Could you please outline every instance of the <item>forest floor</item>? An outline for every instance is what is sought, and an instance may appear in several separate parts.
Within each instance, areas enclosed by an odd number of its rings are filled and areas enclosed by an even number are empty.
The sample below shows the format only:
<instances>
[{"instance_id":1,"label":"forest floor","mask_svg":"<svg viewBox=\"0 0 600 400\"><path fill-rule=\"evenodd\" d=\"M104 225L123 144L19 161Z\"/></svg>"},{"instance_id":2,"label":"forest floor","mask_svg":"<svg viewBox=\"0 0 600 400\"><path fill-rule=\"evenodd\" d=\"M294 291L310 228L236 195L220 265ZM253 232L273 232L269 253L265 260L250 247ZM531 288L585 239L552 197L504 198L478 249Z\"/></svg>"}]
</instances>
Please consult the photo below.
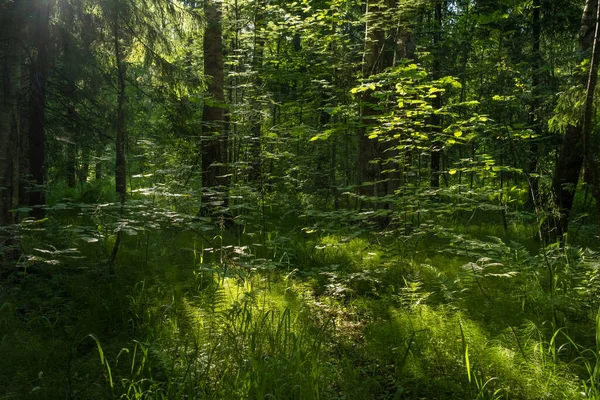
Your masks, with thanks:
<instances>
[{"instance_id":1,"label":"forest floor","mask_svg":"<svg viewBox=\"0 0 600 400\"><path fill-rule=\"evenodd\" d=\"M535 228L513 224L507 233L483 223L409 236L353 235L314 233L293 228L263 236L222 232L213 235L164 229L124 235L113 275L104 261L112 242L83 239L76 225L60 224L45 223L43 233L32 233L23 239L29 251L39 255L0 282L0 399L199 399L586 399L599 398L600 368L597 343L600 257L591 250L580 247L541 246L532 240Z\"/></svg>"}]
</instances>

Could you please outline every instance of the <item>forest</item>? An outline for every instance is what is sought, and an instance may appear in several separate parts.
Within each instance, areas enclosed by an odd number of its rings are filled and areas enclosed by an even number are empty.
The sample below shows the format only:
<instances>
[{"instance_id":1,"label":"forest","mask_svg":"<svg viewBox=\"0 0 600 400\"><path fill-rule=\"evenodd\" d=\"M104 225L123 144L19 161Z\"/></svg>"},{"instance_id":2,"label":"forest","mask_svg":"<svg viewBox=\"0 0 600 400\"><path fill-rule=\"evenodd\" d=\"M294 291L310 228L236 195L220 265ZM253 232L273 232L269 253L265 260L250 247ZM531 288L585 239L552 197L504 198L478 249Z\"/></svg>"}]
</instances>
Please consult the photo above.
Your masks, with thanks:
<instances>
[{"instance_id":1,"label":"forest","mask_svg":"<svg viewBox=\"0 0 600 400\"><path fill-rule=\"evenodd\" d=\"M600 399L600 124L597 80L600 61L600 0L0 0L0 399L525 399Z\"/></svg>"}]
</instances>

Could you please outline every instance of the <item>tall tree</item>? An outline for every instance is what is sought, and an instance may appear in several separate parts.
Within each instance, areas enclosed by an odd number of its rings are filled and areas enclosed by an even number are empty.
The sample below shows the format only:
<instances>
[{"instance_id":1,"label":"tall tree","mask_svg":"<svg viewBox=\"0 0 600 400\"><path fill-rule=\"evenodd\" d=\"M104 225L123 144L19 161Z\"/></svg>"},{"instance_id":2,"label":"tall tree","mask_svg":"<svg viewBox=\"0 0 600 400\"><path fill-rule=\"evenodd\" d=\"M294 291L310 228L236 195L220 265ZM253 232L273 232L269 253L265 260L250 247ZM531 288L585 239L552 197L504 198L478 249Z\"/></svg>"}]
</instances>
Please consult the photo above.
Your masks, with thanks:
<instances>
[{"instance_id":1,"label":"tall tree","mask_svg":"<svg viewBox=\"0 0 600 400\"><path fill-rule=\"evenodd\" d=\"M539 117L541 80L543 61L540 47L542 26L541 19L541 0L533 0L532 7L532 60L531 64L532 82L531 119L531 123L534 133L541 138L542 130L542 125ZM538 163L538 139L534 139L530 147L529 164L530 183L529 198L530 205L534 205L538 202L539 182L537 177L530 175L537 173Z\"/></svg>"},{"instance_id":2,"label":"tall tree","mask_svg":"<svg viewBox=\"0 0 600 400\"><path fill-rule=\"evenodd\" d=\"M594 146L591 135L593 128L593 118L595 113L594 104L594 95L598 78L598 67L600 63L600 48L598 50L600 26L600 0L596 0L596 11L595 20L593 24L593 38L592 53L587 82L582 131L583 139L584 153L586 165L592 172L593 186L593 193L596 200L596 206L598 211L600 211L600 164L597 154L597 146Z\"/></svg>"},{"instance_id":3,"label":"tall tree","mask_svg":"<svg viewBox=\"0 0 600 400\"><path fill-rule=\"evenodd\" d=\"M386 196L388 190L387 183L384 178L382 159L387 146L383 141L369 137L369 131L377 122L377 117L380 113L381 108L378 104L378 99L374 97L372 91L368 91L363 94L362 108L363 127L360 132L359 143L359 166L360 192L362 196L373 198ZM392 66L393 58L386 53L386 19L389 15L389 4L376 0L367 0L366 5L365 39L362 70L363 80L381 72L387 67ZM385 206L376 201L367 200L363 204L377 209Z\"/></svg>"},{"instance_id":4,"label":"tall tree","mask_svg":"<svg viewBox=\"0 0 600 400\"><path fill-rule=\"evenodd\" d=\"M434 136L439 136L442 120L439 114L434 112L431 119L432 127L433 142L431 150L431 169L430 186L436 188L440 186L440 178L442 147L442 143ZM442 0L437 0L434 4L434 24L433 47L433 69L432 74L434 79L441 79L442 27ZM432 103L435 110L440 110L442 107L442 98L441 93L436 93Z\"/></svg>"},{"instance_id":5,"label":"tall tree","mask_svg":"<svg viewBox=\"0 0 600 400\"><path fill-rule=\"evenodd\" d=\"M255 7L254 20L254 33L253 44L252 65L258 75L255 84L259 89L263 84L261 76L264 57L264 40L263 33L265 22L264 9L257 0ZM252 167L248 177L250 181L257 181L261 175L262 164L260 155L261 151L261 139L262 121L260 109L252 110L251 121L252 121L250 142Z\"/></svg>"},{"instance_id":6,"label":"tall tree","mask_svg":"<svg viewBox=\"0 0 600 400\"><path fill-rule=\"evenodd\" d=\"M113 26L114 54L117 72L117 99L116 122L115 132L116 134L116 153L115 174L116 192L119 194L121 203L124 203L126 198L127 180L126 152L127 134L125 122L126 84L125 80L126 76L127 65L124 59L124 54L121 31L122 19L121 13L123 12L119 1L115 1L114 6Z\"/></svg>"},{"instance_id":7,"label":"tall tree","mask_svg":"<svg viewBox=\"0 0 600 400\"><path fill-rule=\"evenodd\" d=\"M29 131L28 142L29 146L28 159L33 186L30 190L29 197L29 205L34 207L32 214L35 218L43 218L44 210L41 206L45 205L46 159L46 129L45 125L46 97L46 84L51 60L50 49L51 45L50 26L50 17L54 1L36 0L33 3L32 15L33 39L33 52L31 60Z\"/></svg>"},{"instance_id":8,"label":"tall tree","mask_svg":"<svg viewBox=\"0 0 600 400\"><path fill-rule=\"evenodd\" d=\"M555 168L553 179L553 189L559 213L556 229L558 239L568 232L569 217L573 204L575 194L584 160L583 135L583 126L584 122L581 118L578 123L569 125L564 136ZM589 58L594 44L597 9L597 0L587 0L583 14L579 36L580 47L584 55ZM584 73L578 77L579 84L583 87L587 86L588 78Z\"/></svg>"},{"instance_id":9,"label":"tall tree","mask_svg":"<svg viewBox=\"0 0 600 400\"><path fill-rule=\"evenodd\" d=\"M21 80L22 54L21 31L23 26L22 11L23 2L4 1L0 3L0 262L4 257L9 258L7 254L3 254L7 244L8 238L2 229L14 222L12 210L19 202L19 171L20 161L18 157L20 150L19 144L21 133L19 127L19 95Z\"/></svg>"},{"instance_id":10,"label":"tall tree","mask_svg":"<svg viewBox=\"0 0 600 400\"><path fill-rule=\"evenodd\" d=\"M205 0L204 9L207 24L205 32L203 48L204 52L204 73L208 81L208 95L205 101L203 109L202 158L203 210L207 211L206 204L212 197L210 193L213 189L225 187L228 181L226 176L227 150L226 145L227 143L224 122L225 101L224 94L223 46L222 31L222 2L218 0Z\"/></svg>"}]
</instances>

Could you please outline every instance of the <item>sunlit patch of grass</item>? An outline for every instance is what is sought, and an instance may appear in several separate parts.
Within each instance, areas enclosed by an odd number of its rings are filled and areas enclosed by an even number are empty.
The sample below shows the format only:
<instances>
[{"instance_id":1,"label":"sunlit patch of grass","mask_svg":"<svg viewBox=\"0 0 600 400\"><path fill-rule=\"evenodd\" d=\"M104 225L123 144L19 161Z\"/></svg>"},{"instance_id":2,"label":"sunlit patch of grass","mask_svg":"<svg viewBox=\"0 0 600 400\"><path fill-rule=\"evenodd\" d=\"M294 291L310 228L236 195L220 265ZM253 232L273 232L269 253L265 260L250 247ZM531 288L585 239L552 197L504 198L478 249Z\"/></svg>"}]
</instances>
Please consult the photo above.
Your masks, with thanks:
<instances>
[{"instance_id":1,"label":"sunlit patch of grass","mask_svg":"<svg viewBox=\"0 0 600 400\"><path fill-rule=\"evenodd\" d=\"M326 360L326 342L334 325L325 320L319 321L314 319L299 295L290 293L290 288L282 283L265 282L261 277L221 277L216 274L211 277L204 274L200 279L205 280L174 305L174 310L165 313L162 321L147 319L148 323L155 326L169 322L175 326L169 331L161 328L162 336L154 336L153 345L145 345L144 350L128 362L144 363L145 367L123 381L127 394L150 390L160 398L172 398L174 387L188 388L196 384L196 398L283 398L306 399L326 398L335 372ZM158 374L168 380L161 382L156 375L156 370L164 372ZM148 290L140 286L139 290Z\"/></svg>"},{"instance_id":2,"label":"sunlit patch of grass","mask_svg":"<svg viewBox=\"0 0 600 400\"><path fill-rule=\"evenodd\" d=\"M367 370L371 380L383 379L388 385L387 390L391 393L395 391L408 398L554 398L557 394L561 398L579 399L578 385L566 365L557 360L550 360L546 354L547 348L540 350L538 340L528 340L522 345L526 354L522 354L510 331L496 338L477 324L459 313L445 309L434 309L424 304L411 310L395 309L391 312L392 318L386 321L375 321L366 326L366 340L361 353L373 370ZM386 371L387 376L375 376L375 368ZM374 386L382 382L372 382Z\"/></svg>"}]
</instances>

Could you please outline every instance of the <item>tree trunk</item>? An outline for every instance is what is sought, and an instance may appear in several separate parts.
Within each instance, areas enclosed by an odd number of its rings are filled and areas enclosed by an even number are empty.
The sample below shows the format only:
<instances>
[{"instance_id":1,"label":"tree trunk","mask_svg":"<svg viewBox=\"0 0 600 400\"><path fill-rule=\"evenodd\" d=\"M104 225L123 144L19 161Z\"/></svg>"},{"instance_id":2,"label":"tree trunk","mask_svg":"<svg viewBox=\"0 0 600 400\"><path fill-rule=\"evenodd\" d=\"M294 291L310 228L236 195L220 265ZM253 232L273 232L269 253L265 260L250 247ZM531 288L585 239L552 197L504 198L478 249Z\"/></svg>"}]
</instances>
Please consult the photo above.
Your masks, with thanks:
<instances>
[{"instance_id":1,"label":"tree trunk","mask_svg":"<svg viewBox=\"0 0 600 400\"><path fill-rule=\"evenodd\" d=\"M542 128L540 123L537 118L537 113L539 108L540 84L540 79L542 63L542 59L540 49L541 31L542 27L541 22L541 0L533 0L532 31L532 52L533 57L531 65L532 71L532 89L531 112L531 123L534 132L539 138L534 138L530 146L529 163L529 171L530 176L528 180L530 188L529 193L529 205L535 207L538 202L539 182L538 178L530 175L537 173L538 159L538 145L542 132Z\"/></svg>"},{"instance_id":2,"label":"tree trunk","mask_svg":"<svg viewBox=\"0 0 600 400\"><path fill-rule=\"evenodd\" d=\"M557 160L553 180L553 188L559 213L556 229L556 236L560 239L568 232L569 216L572 206L584 159L583 138L583 120L576 125L568 127L561 146L559 156ZM587 0L584 10L579 38L581 49L585 54L589 54L593 47L595 31L595 23L597 11L597 4L596 0ZM580 81L582 85L587 85L587 77L581 74Z\"/></svg>"},{"instance_id":3,"label":"tree trunk","mask_svg":"<svg viewBox=\"0 0 600 400\"><path fill-rule=\"evenodd\" d=\"M259 180L262 168L261 151L261 139L262 119L260 113L260 109L254 111L251 117L252 119L250 151L250 163L251 167L248 178L250 182L255 182ZM252 64L254 69L257 73L257 78L254 87L259 88L262 86L261 71L263 63L264 49L264 38L261 37L261 31L264 27L264 14L260 4L257 1L254 22L254 48Z\"/></svg>"},{"instance_id":4,"label":"tree trunk","mask_svg":"<svg viewBox=\"0 0 600 400\"><path fill-rule=\"evenodd\" d=\"M39 0L34 4L34 15L35 27L34 40L36 55L32 60L31 67L31 79L29 133L29 155L28 153L30 172L34 186L29 190L29 205L33 207L32 216L38 219L43 218L45 213L42 207L45 203L45 130L46 84L50 61L50 32L49 27L51 2Z\"/></svg>"},{"instance_id":5,"label":"tree trunk","mask_svg":"<svg viewBox=\"0 0 600 400\"><path fill-rule=\"evenodd\" d=\"M115 59L117 68L118 82L117 116L116 123L116 152L115 175L116 191L119 195L122 204L126 201L126 141L127 143L125 124L126 82L125 84L126 70L127 66L123 59L122 49L120 41L119 18L119 12L118 7L115 13L115 19L113 28L114 40Z\"/></svg>"},{"instance_id":6,"label":"tree trunk","mask_svg":"<svg viewBox=\"0 0 600 400\"><path fill-rule=\"evenodd\" d=\"M117 77L118 81L117 90L116 141L115 183L116 185L116 192L119 196L121 206L119 213L121 218L123 217L126 198L127 182L126 167L126 153L127 133L125 127L126 82L125 82L127 66L122 50L119 19L120 9L118 1L115 5L115 11L113 28L115 59L117 70ZM109 270L109 274L115 274L114 263L117 256L122 238L122 230L119 230L111 253L108 260Z\"/></svg>"},{"instance_id":7,"label":"tree trunk","mask_svg":"<svg viewBox=\"0 0 600 400\"><path fill-rule=\"evenodd\" d=\"M359 163L360 195L372 198L381 197L387 195L387 184L382 175L383 169L382 160L386 147L384 143L376 138L371 140L368 136L371 126L376 125L378 112L377 107L377 100L367 91L363 98L362 110L363 126L360 133L359 142ZM365 44L363 59L363 79L382 71L387 65L383 65L387 57L383 57L386 37L383 28L376 26L384 7L374 0L368 0L366 5ZM361 204L361 208L368 207L375 209L386 207L377 201L363 200Z\"/></svg>"},{"instance_id":8,"label":"tree trunk","mask_svg":"<svg viewBox=\"0 0 600 400\"><path fill-rule=\"evenodd\" d=\"M224 88L222 38L222 3L217 0L206 0L204 8L207 25L204 38L204 73L208 80L208 92L210 97L205 100L203 112L202 159L202 171L203 193L202 206L204 211L207 211L207 201L214 201L214 196L209 192L213 189L226 186L228 182L226 175L227 150L226 145L226 134L224 130ZM221 197L221 201L226 200Z\"/></svg>"},{"instance_id":9,"label":"tree trunk","mask_svg":"<svg viewBox=\"0 0 600 400\"><path fill-rule=\"evenodd\" d=\"M89 158L90 158L89 154L89 150L85 146L81 151L81 157L82 163L80 168L78 171L78 182L83 185L83 184L87 183L89 172L90 163Z\"/></svg>"},{"instance_id":10,"label":"tree trunk","mask_svg":"<svg viewBox=\"0 0 600 400\"><path fill-rule=\"evenodd\" d=\"M17 156L19 152L19 110L18 98L20 86L21 70L21 51L18 39L19 34L15 25L13 28L11 19L17 20L12 14L17 7L11 3L4 7L5 17L0 20L4 29L0 28L0 44L3 56L0 60L0 226L5 226L13 223L13 214L9 211L18 203L18 178L16 181L14 175L18 176L19 161Z\"/></svg>"},{"instance_id":11,"label":"tree trunk","mask_svg":"<svg viewBox=\"0 0 600 400\"><path fill-rule=\"evenodd\" d=\"M9 231L4 229L14 223L14 215L10 210L17 206L19 199L19 172L20 163L19 156L20 152L19 107L18 97L21 84L21 73L22 57L20 39L20 33L21 24L18 18L20 15L19 2L8 2L0 6L0 58L0 268L4 263L11 266L16 257L14 250L14 244Z\"/></svg>"},{"instance_id":12,"label":"tree trunk","mask_svg":"<svg viewBox=\"0 0 600 400\"><path fill-rule=\"evenodd\" d=\"M77 153L75 144L71 143L66 143L67 160L66 173L66 183L69 188L76 188L76 176L77 166L76 153Z\"/></svg>"},{"instance_id":13,"label":"tree trunk","mask_svg":"<svg viewBox=\"0 0 600 400\"><path fill-rule=\"evenodd\" d=\"M430 186L436 188L440 187L440 175L442 144L437 138L441 131L441 125L442 121L440 116L434 113L431 119L433 140L431 148L430 179ZM433 65L433 76L435 80L441 78L441 50L442 28L442 5L441 0L438 0L434 5L434 11L435 29L433 41L434 54ZM437 93L433 101L434 112L442 108L442 101L441 94Z\"/></svg>"},{"instance_id":14,"label":"tree trunk","mask_svg":"<svg viewBox=\"0 0 600 400\"><path fill-rule=\"evenodd\" d=\"M102 160L103 154L102 150L98 149L96 152L94 159L95 159L95 168L94 166L95 180L97 181L101 181L102 179Z\"/></svg>"},{"instance_id":15,"label":"tree trunk","mask_svg":"<svg viewBox=\"0 0 600 400\"><path fill-rule=\"evenodd\" d=\"M336 173L338 168L337 161L337 140L338 142L337 136L334 136L332 144L331 153L331 160L329 176L329 187L332 192L333 197L334 201L334 209L336 212L339 208L339 197L337 187L338 182L337 181Z\"/></svg>"},{"instance_id":16,"label":"tree trunk","mask_svg":"<svg viewBox=\"0 0 600 400\"><path fill-rule=\"evenodd\" d=\"M600 25L600 0L596 0L596 14L594 26L594 35L592 50L592 54L586 91L586 96L584 112L582 133L583 137L584 151L586 166L592 171L593 189L593 194L596 201L597 210L600 212L600 166L597 156L596 146L593 146L591 135L593 129L594 105L594 92L596 87L598 76L598 66L600 62L600 49L598 49L598 37ZM600 213L597 215L600 219Z\"/></svg>"}]
</instances>

